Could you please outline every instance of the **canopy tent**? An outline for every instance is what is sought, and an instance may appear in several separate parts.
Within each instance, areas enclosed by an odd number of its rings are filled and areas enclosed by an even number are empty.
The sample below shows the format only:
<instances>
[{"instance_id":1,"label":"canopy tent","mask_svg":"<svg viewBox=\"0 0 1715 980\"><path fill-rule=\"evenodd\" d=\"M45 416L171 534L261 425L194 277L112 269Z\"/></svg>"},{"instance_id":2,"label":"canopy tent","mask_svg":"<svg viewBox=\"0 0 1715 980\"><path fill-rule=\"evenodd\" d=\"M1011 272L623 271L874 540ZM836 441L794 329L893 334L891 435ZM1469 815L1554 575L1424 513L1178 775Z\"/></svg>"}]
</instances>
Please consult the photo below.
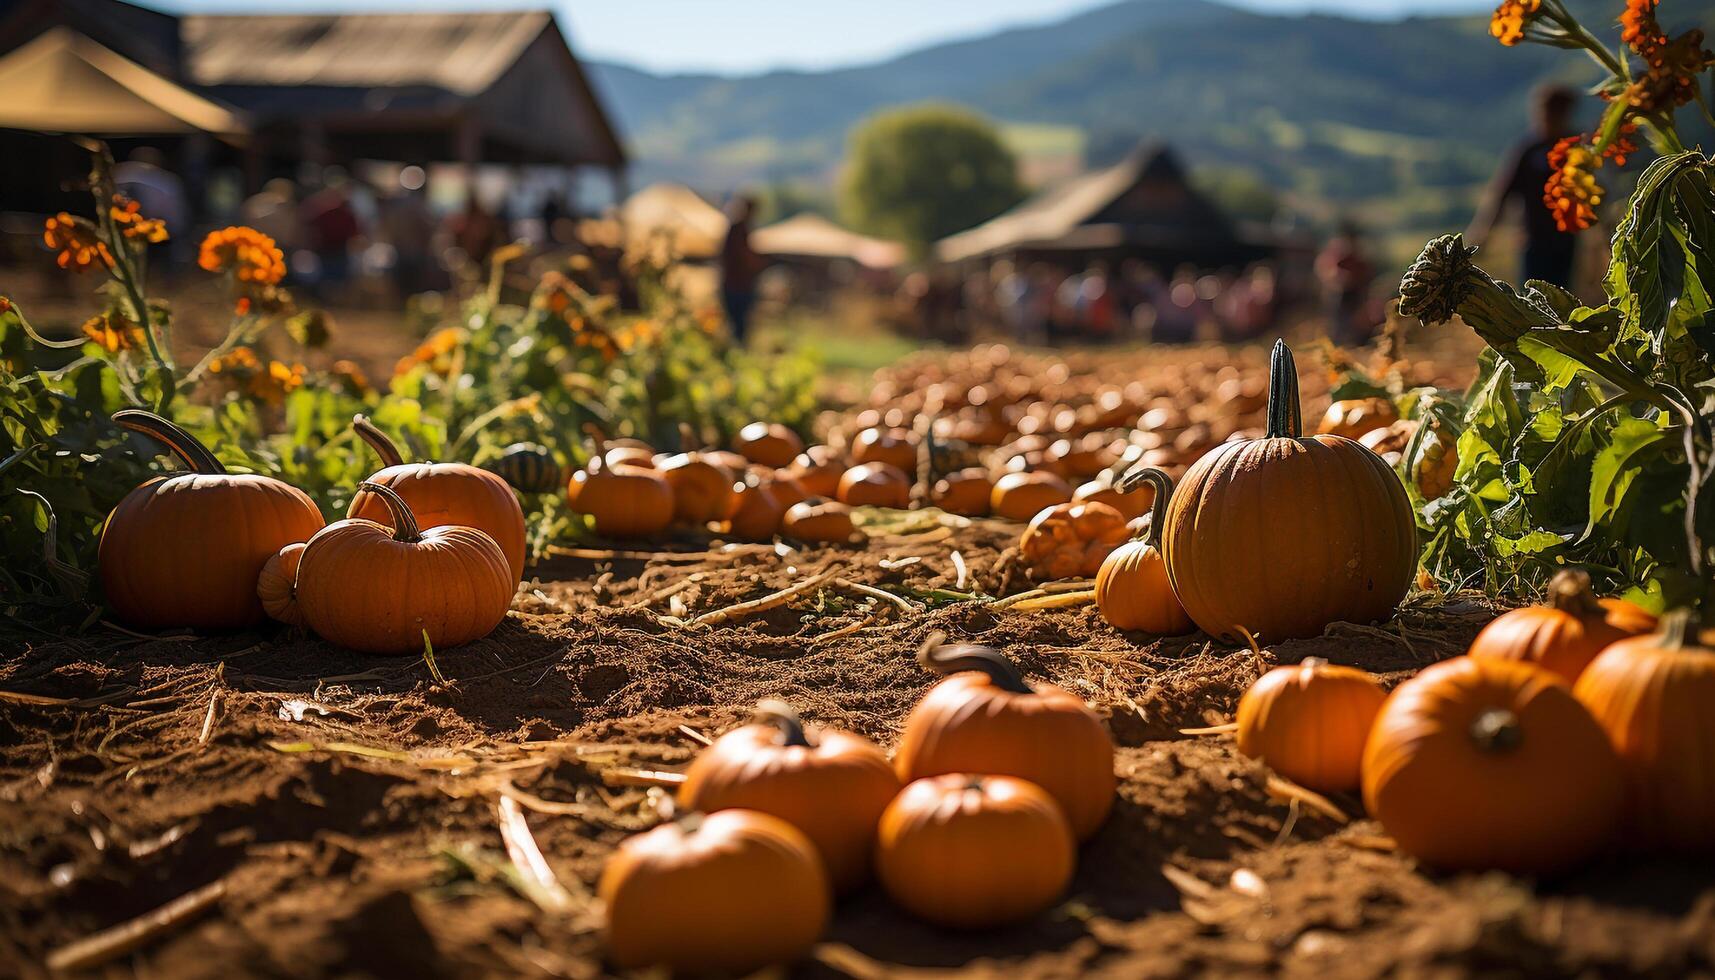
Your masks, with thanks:
<instances>
[{"instance_id":1,"label":"canopy tent","mask_svg":"<svg viewBox=\"0 0 1715 980\"><path fill-rule=\"evenodd\" d=\"M620 215L628 241L637 246L645 243L654 235L667 234L677 254L687 258L704 259L718 255L730 224L723 212L683 185L663 182L650 185L631 195L621 206Z\"/></svg>"},{"instance_id":2,"label":"canopy tent","mask_svg":"<svg viewBox=\"0 0 1715 980\"><path fill-rule=\"evenodd\" d=\"M803 213L754 231L751 238L752 246L761 254L779 257L798 257L820 259L846 259L872 269L891 269L901 264L905 257L905 248L898 243L867 237L844 228L814 213Z\"/></svg>"},{"instance_id":3,"label":"canopy tent","mask_svg":"<svg viewBox=\"0 0 1715 980\"><path fill-rule=\"evenodd\" d=\"M0 59L0 127L39 132L74 133L109 137L170 135L204 132L230 138L249 132L243 116L187 89L70 29L56 26Z\"/></svg>"}]
</instances>

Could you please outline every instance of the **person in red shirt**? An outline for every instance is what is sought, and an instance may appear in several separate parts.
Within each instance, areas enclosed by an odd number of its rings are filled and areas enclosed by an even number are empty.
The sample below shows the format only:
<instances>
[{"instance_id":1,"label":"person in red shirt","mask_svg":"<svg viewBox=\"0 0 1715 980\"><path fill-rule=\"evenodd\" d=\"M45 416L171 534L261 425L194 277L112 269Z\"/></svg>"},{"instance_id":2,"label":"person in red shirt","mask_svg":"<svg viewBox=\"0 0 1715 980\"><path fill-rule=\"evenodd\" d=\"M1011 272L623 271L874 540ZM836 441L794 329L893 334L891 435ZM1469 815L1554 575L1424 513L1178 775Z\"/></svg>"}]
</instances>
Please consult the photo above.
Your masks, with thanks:
<instances>
[{"instance_id":1,"label":"person in red shirt","mask_svg":"<svg viewBox=\"0 0 1715 980\"><path fill-rule=\"evenodd\" d=\"M750 238L755 207L755 200L747 195L735 195L728 207L729 224L720 253L721 288L723 304L733 338L741 346L746 341L751 313L756 297L757 282L767 262L751 245Z\"/></svg>"}]
</instances>

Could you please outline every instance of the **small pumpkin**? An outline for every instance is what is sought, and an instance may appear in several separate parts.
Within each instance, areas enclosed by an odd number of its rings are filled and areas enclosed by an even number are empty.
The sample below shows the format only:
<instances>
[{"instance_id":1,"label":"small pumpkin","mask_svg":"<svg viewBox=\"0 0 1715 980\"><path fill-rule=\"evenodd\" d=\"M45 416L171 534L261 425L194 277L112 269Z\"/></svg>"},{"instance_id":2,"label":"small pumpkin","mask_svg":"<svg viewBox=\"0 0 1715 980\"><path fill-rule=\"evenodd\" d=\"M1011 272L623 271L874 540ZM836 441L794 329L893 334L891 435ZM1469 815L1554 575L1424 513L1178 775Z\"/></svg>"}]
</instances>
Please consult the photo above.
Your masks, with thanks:
<instances>
[{"instance_id":1,"label":"small pumpkin","mask_svg":"<svg viewBox=\"0 0 1715 980\"><path fill-rule=\"evenodd\" d=\"M97 562L105 603L122 623L141 629L231 630L257 625L267 617L256 587L263 567L286 545L306 541L325 525L321 513L305 493L279 480L260 475L229 474L213 454L182 428L153 413L129 408L115 413L112 420L124 429L146 435L167 447L187 468L189 472L153 478L129 492L110 513L99 539Z\"/></svg>"},{"instance_id":2,"label":"small pumpkin","mask_svg":"<svg viewBox=\"0 0 1715 980\"><path fill-rule=\"evenodd\" d=\"M840 478L847 468L846 461L839 451L828 445L812 445L797 457L785 474L798 482L808 494L831 498L836 495Z\"/></svg>"},{"instance_id":3,"label":"small pumpkin","mask_svg":"<svg viewBox=\"0 0 1715 980\"><path fill-rule=\"evenodd\" d=\"M777 817L749 810L730 809L708 814L693 813L625 840L608 860L597 888L606 916L606 936L611 958L620 968L662 967L675 972L744 974L771 964L785 964L803 957L824 932L831 914L831 897L827 878L813 845L803 833Z\"/></svg>"},{"instance_id":4,"label":"small pumpkin","mask_svg":"<svg viewBox=\"0 0 1715 980\"><path fill-rule=\"evenodd\" d=\"M1360 444L1376 453L1391 465L1396 465L1407 448L1421 423L1413 419L1399 419L1386 426L1370 430L1357 438Z\"/></svg>"},{"instance_id":5,"label":"small pumpkin","mask_svg":"<svg viewBox=\"0 0 1715 980\"><path fill-rule=\"evenodd\" d=\"M600 454L607 467L629 467L647 469L655 469L656 454L653 448L638 440L625 439L606 441Z\"/></svg>"},{"instance_id":6,"label":"small pumpkin","mask_svg":"<svg viewBox=\"0 0 1715 980\"><path fill-rule=\"evenodd\" d=\"M671 489L673 501L673 519L679 522L699 527L712 521L725 519L734 505L734 474L696 452L683 452L662 459L655 468Z\"/></svg>"},{"instance_id":7,"label":"small pumpkin","mask_svg":"<svg viewBox=\"0 0 1715 980\"><path fill-rule=\"evenodd\" d=\"M817 848L835 889L844 892L862 883L869 875L877 822L901 786L884 753L866 738L838 730L806 730L796 712L784 702L769 700L759 703L755 722L721 736L693 761L678 795L684 809L711 812L738 807L778 816L804 833Z\"/></svg>"},{"instance_id":8,"label":"small pumpkin","mask_svg":"<svg viewBox=\"0 0 1715 980\"><path fill-rule=\"evenodd\" d=\"M758 421L749 424L742 428L734 442L733 449L751 462L775 468L788 467L805 448L799 436L789 428L778 423L767 423Z\"/></svg>"},{"instance_id":9,"label":"small pumpkin","mask_svg":"<svg viewBox=\"0 0 1715 980\"><path fill-rule=\"evenodd\" d=\"M1571 866L1595 853L1608 839L1621 814L1624 794L1622 768L1602 729L1557 676L1533 665L1503 660L1458 657L1428 667L1396 689L1376 717L1363 753L1362 782L1365 805L1404 851L1430 865L1456 870L1498 869L1522 873L1548 872Z\"/></svg>"},{"instance_id":10,"label":"small pumpkin","mask_svg":"<svg viewBox=\"0 0 1715 980\"><path fill-rule=\"evenodd\" d=\"M1237 747L1242 754L1259 760L1289 780L1318 792L1344 792L1357 790L1361 784L1361 768L1366 739L1387 695L1375 678L1364 670L1331 664L1320 658L1307 658L1299 664L1278 667L1261 676L1240 699L1237 712Z\"/></svg>"},{"instance_id":11,"label":"small pumpkin","mask_svg":"<svg viewBox=\"0 0 1715 980\"><path fill-rule=\"evenodd\" d=\"M1007 776L952 773L912 781L888 806L879 823L876 874L893 901L912 914L936 925L968 929L987 928L1023 920L1048 908L1065 891L1075 868L1076 842L1061 808L1043 789L1027 781Z\"/></svg>"},{"instance_id":12,"label":"small pumpkin","mask_svg":"<svg viewBox=\"0 0 1715 980\"><path fill-rule=\"evenodd\" d=\"M1715 713L1715 650L1706 643L1689 611L1674 611L1663 618L1661 633L1619 640L1597 655L1580 677L1573 691L1605 731L1618 756L1628 784L1628 829L1643 846L1653 849L1707 853L1715 849Z\"/></svg>"},{"instance_id":13,"label":"small pumpkin","mask_svg":"<svg viewBox=\"0 0 1715 980\"><path fill-rule=\"evenodd\" d=\"M1166 512L1161 538L1171 584L1190 617L1206 633L1237 642L1241 627L1270 641L1321 634L1327 625L1336 621L1371 622L1391 616L1413 579L1417 563L1415 519L1399 477L1377 456L1349 438L1331 435L1302 436L1296 367L1286 344L1277 342L1271 359L1268 427L1264 438L1225 443L1211 450L1188 469Z\"/></svg>"},{"instance_id":14,"label":"small pumpkin","mask_svg":"<svg viewBox=\"0 0 1715 980\"><path fill-rule=\"evenodd\" d=\"M257 580L256 593L268 617L288 625L304 626L302 611L297 607L296 578L305 544L300 542L287 545L265 562Z\"/></svg>"},{"instance_id":15,"label":"small pumpkin","mask_svg":"<svg viewBox=\"0 0 1715 980\"><path fill-rule=\"evenodd\" d=\"M1135 497L1140 493L1133 486L1150 487L1151 509L1150 517L1137 519L1143 525L1140 536L1135 533L1133 523L1128 523L1127 531L1134 539L1115 548L1102 562L1096 574L1095 597L1099 612L1108 623L1118 629L1143 631L1157 635L1172 636L1191 632L1195 627L1171 588L1161 550L1158 530L1164 522L1164 513L1172 492L1171 480L1162 470L1146 467L1129 474L1122 482L1126 496Z\"/></svg>"},{"instance_id":16,"label":"small pumpkin","mask_svg":"<svg viewBox=\"0 0 1715 980\"><path fill-rule=\"evenodd\" d=\"M516 490L527 493L544 493L555 492L564 486L567 478L564 469L548 448L537 443L519 442L506 447L500 456L486 464L484 468L496 474Z\"/></svg>"},{"instance_id":17,"label":"small pumpkin","mask_svg":"<svg viewBox=\"0 0 1715 980\"><path fill-rule=\"evenodd\" d=\"M1097 476L1115 464L1116 456L1100 437L1075 440L1071 439L1060 439L1051 444L1046 451L1047 458L1057 463L1067 476L1087 480Z\"/></svg>"},{"instance_id":18,"label":"small pumpkin","mask_svg":"<svg viewBox=\"0 0 1715 980\"><path fill-rule=\"evenodd\" d=\"M850 506L875 506L899 509L908 508L910 500L911 480L906 472L889 464L877 462L859 464L846 471L839 481L837 499Z\"/></svg>"},{"instance_id":19,"label":"small pumpkin","mask_svg":"<svg viewBox=\"0 0 1715 980\"><path fill-rule=\"evenodd\" d=\"M501 547L513 576L513 587L521 580L525 564L526 530L522 508L512 488L497 474L465 463L406 463L393 442L362 414L353 417L353 430L381 459L384 466L365 482L392 488L407 502L421 527L460 526L476 527L490 535ZM385 524L390 516L390 507L375 494L361 490L352 498L346 517L361 518Z\"/></svg>"},{"instance_id":20,"label":"small pumpkin","mask_svg":"<svg viewBox=\"0 0 1715 980\"><path fill-rule=\"evenodd\" d=\"M1572 685L1601 650L1622 639L1651 632L1657 624L1654 616L1633 604L1617 599L1598 600L1592 593L1590 576L1581 569L1566 569L1557 573L1549 585L1549 604L1511 610L1491 621L1474 639L1468 652L1470 656L1527 661L1546 668Z\"/></svg>"},{"instance_id":21,"label":"small pumpkin","mask_svg":"<svg viewBox=\"0 0 1715 980\"><path fill-rule=\"evenodd\" d=\"M1074 503L1098 502L1113 508L1122 514L1128 522L1137 519L1150 511L1153 493L1149 484L1143 483L1130 490L1122 490L1118 482L1109 478L1105 475L1085 482L1076 489L1072 499Z\"/></svg>"},{"instance_id":22,"label":"small pumpkin","mask_svg":"<svg viewBox=\"0 0 1715 980\"><path fill-rule=\"evenodd\" d=\"M857 534L849 507L836 501L811 499L797 503L787 509L781 525L781 531L785 536L809 543L841 544L850 542Z\"/></svg>"},{"instance_id":23,"label":"small pumpkin","mask_svg":"<svg viewBox=\"0 0 1715 980\"><path fill-rule=\"evenodd\" d=\"M1129 536L1124 515L1103 503L1065 503L1045 509L1032 518L1020 538L1019 548L1022 561L1032 578L1042 581L1094 576L1112 551L1126 542Z\"/></svg>"},{"instance_id":24,"label":"small pumpkin","mask_svg":"<svg viewBox=\"0 0 1715 980\"><path fill-rule=\"evenodd\" d=\"M1069 502L1072 496L1072 488L1062 477L1046 471L1008 472L995 482L991 494L990 509L993 516L1016 521L1028 521L1045 508Z\"/></svg>"},{"instance_id":25,"label":"small pumpkin","mask_svg":"<svg viewBox=\"0 0 1715 980\"><path fill-rule=\"evenodd\" d=\"M766 541L778 534L787 508L774 493L774 481L747 474L745 481L734 485L734 504L728 517L728 532L739 539L754 541Z\"/></svg>"},{"instance_id":26,"label":"small pumpkin","mask_svg":"<svg viewBox=\"0 0 1715 980\"><path fill-rule=\"evenodd\" d=\"M1010 660L991 648L966 644L942 645L937 633L926 642L917 659L925 669L947 676L928 692L908 716L894 760L903 782L948 773L988 773L1013 776L1038 784L1060 803L1077 838L1083 840L1096 833L1111 809L1116 787L1113 743L1106 729L1080 698L1053 684L1029 684Z\"/></svg>"},{"instance_id":27,"label":"small pumpkin","mask_svg":"<svg viewBox=\"0 0 1715 980\"><path fill-rule=\"evenodd\" d=\"M367 653L400 654L422 651L425 637L438 649L477 640L492 631L503 620L517 585L500 545L481 528L445 524L421 530L406 499L386 484L366 483L358 488L380 499L390 510L388 525L356 517L330 524L309 540L301 557L296 580L297 603L307 627L331 643Z\"/></svg>"},{"instance_id":28,"label":"small pumpkin","mask_svg":"<svg viewBox=\"0 0 1715 980\"><path fill-rule=\"evenodd\" d=\"M1381 397L1366 397L1362 398L1335 401L1327 409L1317 428L1317 434L1337 435L1356 440L1373 430L1385 428L1399 419L1398 412L1391 400Z\"/></svg>"},{"instance_id":29,"label":"small pumpkin","mask_svg":"<svg viewBox=\"0 0 1715 980\"><path fill-rule=\"evenodd\" d=\"M908 430L879 427L873 427L861 430L853 440L850 453L853 464L884 463L905 472L914 472L918 465L918 449L916 436Z\"/></svg>"},{"instance_id":30,"label":"small pumpkin","mask_svg":"<svg viewBox=\"0 0 1715 980\"><path fill-rule=\"evenodd\" d=\"M969 517L978 517L988 515L994 483L982 468L968 468L953 472L936 482L931 492L931 503L949 513Z\"/></svg>"},{"instance_id":31,"label":"small pumpkin","mask_svg":"<svg viewBox=\"0 0 1715 980\"><path fill-rule=\"evenodd\" d=\"M609 463L603 446L598 438L589 466L574 473L568 487L568 505L571 510L590 516L597 534L605 538L624 539L647 538L660 534L672 523L675 511L675 497L671 486L663 475L654 469Z\"/></svg>"}]
</instances>

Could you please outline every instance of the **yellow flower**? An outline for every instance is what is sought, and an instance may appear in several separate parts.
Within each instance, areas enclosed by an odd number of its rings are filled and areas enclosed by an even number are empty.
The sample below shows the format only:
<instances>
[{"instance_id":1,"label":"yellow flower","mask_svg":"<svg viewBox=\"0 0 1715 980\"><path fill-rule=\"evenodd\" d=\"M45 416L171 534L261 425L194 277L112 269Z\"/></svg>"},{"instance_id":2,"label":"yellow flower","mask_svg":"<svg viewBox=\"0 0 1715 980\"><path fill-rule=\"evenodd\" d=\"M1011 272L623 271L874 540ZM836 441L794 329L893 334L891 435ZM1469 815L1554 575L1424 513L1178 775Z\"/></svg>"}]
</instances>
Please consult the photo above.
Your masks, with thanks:
<instances>
[{"instance_id":1,"label":"yellow flower","mask_svg":"<svg viewBox=\"0 0 1715 980\"><path fill-rule=\"evenodd\" d=\"M1525 31L1541 12L1541 0L1503 0L1491 16L1490 32L1502 45L1513 46L1525 40Z\"/></svg>"},{"instance_id":2,"label":"yellow flower","mask_svg":"<svg viewBox=\"0 0 1715 980\"><path fill-rule=\"evenodd\" d=\"M84 322L81 328L83 334L109 354L140 348L145 341L142 329L137 323L113 311L109 310Z\"/></svg>"},{"instance_id":3,"label":"yellow flower","mask_svg":"<svg viewBox=\"0 0 1715 980\"><path fill-rule=\"evenodd\" d=\"M451 372L453 355L466 338L465 330L455 327L447 327L433 333L410 354L400 359L395 368L395 375L403 375L419 365L429 365L433 372L444 377Z\"/></svg>"},{"instance_id":4,"label":"yellow flower","mask_svg":"<svg viewBox=\"0 0 1715 980\"><path fill-rule=\"evenodd\" d=\"M1603 202L1603 192L1593 173L1601 166L1602 160L1580 135L1561 139L1550 151L1549 158L1552 173L1545 185L1543 199L1553 216L1560 231L1569 232L1584 230L1595 224L1597 216L1595 210Z\"/></svg>"},{"instance_id":5,"label":"yellow flower","mask_svg":"<svg viewBox=\"0 0 1715 980\"><path fill-rule=\"evenodd\" d=\"M200 267L209 272L231 271L240 282L275 285L283 279L287 271L283 253L272 238L249 227L233 226L208 233L200 246L198 262Z\"/></svg>"},{"instance_id":6,"label":"yellow flower","mask_svg":"<svg viewBox=\"0 0 1715 980\"><path fill-rule=\"evenodd\" d=\"M210 362L207 370L212 375L247 375L260 367L260 362L253 350L246 346L240 346L229 351Z\"/></svg>"},{"instance_id":7,"label":"yellow flower","mask_svg":"<svg viewBox=\"0 0 1715 980\"><path fill-rule=\"evenodd\" d=\"M247 389L252 396L270 405L280 405L288 394L302 386L306 370L303 364L288 364L278 361L269 361L266 370L258 371L250 378Z\"/></svg>"},{"instance_id":8,"label":"yellow flower","mask_svg":"<svg viewBox=\"0 0 1715 980\"><path fill-rule=\"evenodd\" d=\"M107 269L113 269L114 259L106 243L101 240L96 229L87 219L61 212L45 220L43 238L49 248L58 251L57 262L60 268L82 272L99 265Z\"/></svg>"},{"instance_id":9,"label":"yellow flower","mask_svg":"<svg viewBox=\"0 0 1715 980\"><path fill-rule=\"evenodd\" d=\"M165 242L169 237L164 220L145 218L140 212L139 203L115 194L110 209L110 216L125 238L145 241L152 244Z\"/></svg>"}]
</instances>

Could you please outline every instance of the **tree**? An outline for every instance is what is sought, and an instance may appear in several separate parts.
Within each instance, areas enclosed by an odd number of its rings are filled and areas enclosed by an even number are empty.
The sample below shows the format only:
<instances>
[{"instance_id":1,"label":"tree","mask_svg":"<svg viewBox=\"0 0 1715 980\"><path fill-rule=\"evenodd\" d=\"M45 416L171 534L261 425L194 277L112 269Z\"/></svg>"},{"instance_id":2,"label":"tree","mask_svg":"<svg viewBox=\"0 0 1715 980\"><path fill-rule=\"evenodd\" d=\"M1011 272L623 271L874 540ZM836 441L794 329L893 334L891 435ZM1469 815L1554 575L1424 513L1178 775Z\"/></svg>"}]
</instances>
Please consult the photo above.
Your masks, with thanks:
<instances>
[{"instance_id":1,"label":"tree","mask_svg":"<svg viewBox=\"0 0 1715 980\"><path fill-rule=\"evenodd\" d=\"M880 112L859 123L852 131L840 194L841 212L849 224L868 233L902 241L918 256L925 254L932 241L977 225L1017 203L1022 196L1015 159L988 121L965 109L949 105L925 104Z\"/></svg>"}]
</instances>

